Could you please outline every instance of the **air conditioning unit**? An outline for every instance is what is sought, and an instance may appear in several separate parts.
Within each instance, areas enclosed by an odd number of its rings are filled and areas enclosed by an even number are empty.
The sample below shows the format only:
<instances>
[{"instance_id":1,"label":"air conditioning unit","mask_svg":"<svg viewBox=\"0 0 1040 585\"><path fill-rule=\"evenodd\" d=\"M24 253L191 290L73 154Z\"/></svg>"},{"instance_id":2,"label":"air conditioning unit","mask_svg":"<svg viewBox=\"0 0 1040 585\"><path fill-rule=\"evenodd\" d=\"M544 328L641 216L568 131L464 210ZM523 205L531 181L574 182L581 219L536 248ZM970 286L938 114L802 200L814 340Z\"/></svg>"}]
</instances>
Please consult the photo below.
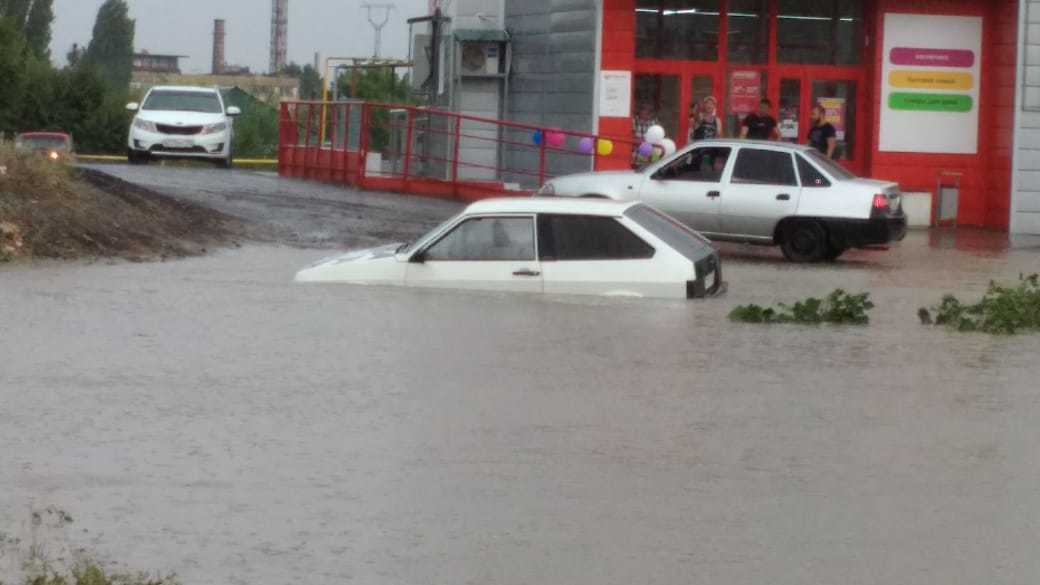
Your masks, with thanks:
<instances>
[{"instance_id":1,"label":"air conditioning unit","mask_svg":"<svg viewBox=\"0 0 1040 585\"><path fill-rule=\"evenodd\" d=\"M461 71L464 76L492 76L497 75L501 72L500 67L502 51L502 44L497 42L477 42L466 42L462 44L461 65Z\"/></svg>"}]
</instances>

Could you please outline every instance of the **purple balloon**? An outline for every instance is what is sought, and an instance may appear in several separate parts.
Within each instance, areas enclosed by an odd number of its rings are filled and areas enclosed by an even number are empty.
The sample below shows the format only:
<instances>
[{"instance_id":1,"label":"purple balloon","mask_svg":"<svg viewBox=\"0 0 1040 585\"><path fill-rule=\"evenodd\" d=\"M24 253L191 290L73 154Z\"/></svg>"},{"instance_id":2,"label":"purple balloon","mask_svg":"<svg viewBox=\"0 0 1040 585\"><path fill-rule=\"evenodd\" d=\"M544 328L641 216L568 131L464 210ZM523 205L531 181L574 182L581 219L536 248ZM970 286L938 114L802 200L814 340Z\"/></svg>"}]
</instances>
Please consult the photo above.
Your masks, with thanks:
<instances>
[{"instance_id":1,"label":"purple balloon","mask_svg":"<svg viewBox=\"0 0 1040 585\"><path fill-rule=\"evenodd\" d=\"M651 156L654 150L653 145L648 142L643 142L638 148L638 154L642 157L647 158Z\"/></svg>"},{"instance_id":2,"label":"purple balloon","mask_svg":"<svg viewBox=\"0 0 1040 585\"><path fill-rule=\"evenodd\" d=\"M585 137L581 139L579 143L579 149L581 153L587 154L591 154L594 149L594 142L592 138Z\"/></svg>"}]
</instances>

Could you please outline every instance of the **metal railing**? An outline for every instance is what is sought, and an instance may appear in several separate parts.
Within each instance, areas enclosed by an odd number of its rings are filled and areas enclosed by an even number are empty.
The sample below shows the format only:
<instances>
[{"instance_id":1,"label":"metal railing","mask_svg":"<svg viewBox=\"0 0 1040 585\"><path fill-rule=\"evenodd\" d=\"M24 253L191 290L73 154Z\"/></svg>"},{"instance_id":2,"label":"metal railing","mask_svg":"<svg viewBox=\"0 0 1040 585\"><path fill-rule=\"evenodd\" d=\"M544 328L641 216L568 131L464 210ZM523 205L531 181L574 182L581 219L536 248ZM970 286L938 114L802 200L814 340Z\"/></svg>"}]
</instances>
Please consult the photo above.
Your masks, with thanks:
<instances>
[{"instance_id":1,"label":"metal railing","mask_svg":"<svg viewBox=\"0 0 1040 585\"><path fill-rule=\"evenodd\" d=\"M595 135L588 133L473 116L423 107L350 101L346 102L284 102L281 107L280 126L279 167L280 175L345 183L363 189L392 191L472 200L491 196L531 194L552 177L604 167L627 167L634 144L630 139Z\"/></svg>"}]
</instances>

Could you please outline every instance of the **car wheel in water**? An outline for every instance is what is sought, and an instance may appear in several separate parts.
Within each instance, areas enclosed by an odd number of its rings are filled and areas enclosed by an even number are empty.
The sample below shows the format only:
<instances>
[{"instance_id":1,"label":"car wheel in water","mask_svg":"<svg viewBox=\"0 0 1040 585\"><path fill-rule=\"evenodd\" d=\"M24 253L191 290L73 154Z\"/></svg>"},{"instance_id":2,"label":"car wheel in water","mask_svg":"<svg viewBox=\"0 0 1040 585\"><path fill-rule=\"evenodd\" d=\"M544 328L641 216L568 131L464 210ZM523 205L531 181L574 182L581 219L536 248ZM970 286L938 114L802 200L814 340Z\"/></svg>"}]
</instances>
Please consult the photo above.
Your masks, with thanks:
<instances>
[{"instance_id":1,"label":"car wheel in water","mask_svg":"<svg viewBox=\"0 0 1040 585\"><path fill-rule=\"evenodd\" d=\"M146 153L138 151L134 149L128 149L128 162L132 165L146 165L149 161L149 155Z\"/></svg>"},{"instance_id":2,"label":"car wheel in water","mask_svg":"<svg viewBox=\"0 0 1040 585\"><path fill-rule=\"evenodd\" d=\"M785 227L783 239L781 243L781 249L785 257L792 262L818 262L826 258L831 250L826 231L820 223L815 221L796 221Z\"/></svg>"},{"instance_id":3,"label":"car wheel in water","mask_svg":"<svg viewBox=\"0 0 1040 585\"><path fill-rule=\"evenodd\" d=\"M229 152L228 156L226 158L222 159L218 162L218 167L229 170L233 168L234 165L233 162L234 161L232 153Z\"/></svg>"},{"instance_id":4,"label":"car wheel in water","mask_svg":"<svg viewBox=\"0 0 1040 585\"><path fill-rule=\"evenodd\" d=\"M828 246L827 252L824 256L824 260L829 261L835 261L849 249L846 247L840 246L836 246L832 244Z\"/></svg>"}]
</instances>

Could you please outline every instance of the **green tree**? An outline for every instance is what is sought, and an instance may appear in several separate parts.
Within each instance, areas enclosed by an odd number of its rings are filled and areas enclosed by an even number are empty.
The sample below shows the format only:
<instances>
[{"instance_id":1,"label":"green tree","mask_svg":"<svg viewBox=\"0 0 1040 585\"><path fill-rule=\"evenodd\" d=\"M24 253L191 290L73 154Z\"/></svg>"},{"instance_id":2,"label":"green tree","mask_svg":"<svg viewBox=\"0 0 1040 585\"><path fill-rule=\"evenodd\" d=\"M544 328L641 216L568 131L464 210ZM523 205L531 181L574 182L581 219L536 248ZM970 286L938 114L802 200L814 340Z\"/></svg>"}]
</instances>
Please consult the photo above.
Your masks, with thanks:
<instances>
[{"instance_id":1,"label":"green tree","mask_svg":"<svg viewBox=\"0 0 1040 585\"><path fill-rule=\"evenodd\" d=\"M322 95L322 80L317 70L312 66L308 64L301 69L298 77L299 81L299 94L301 99L306 100L312 100L321 99Z\"/></svg>"},{"instance_id":2,"label":"green tree","mask_svg":"<svg viewBox=\"0 0 1040 585\"><path fill-rule=\"evenodd\" d=\"M44 60L49 60L50 56L49 46L52 38L52 25L54 21L53 0L35 0L28 15L24 30L25 37L30 48L37 57Z\"/></svg>"},{"instance_id":3,"label":"green tree","mask_svg":"<svg viewBox=\"0 0 1040 585\"><path fill-rule=\"evenodd\" d=\"M99 67L105 79L112 87L126 91L132 76L133 50L135 31L135 22L128 17L128 8L125 0L106 0L99 10L93 29L93 36L84 56L84 62Z\"/></svg>"},{"instance_id":4,"label":"green tree","mask_svg":"<svg viewBox=\"0 0 1040 585\"><path fill-rule=\"evenodd\" d=\"M0 21L0 81L0 132L13 133L21 130L22 104L28 83L28 78L26 66L28 53L25 41L14 20L4 16Z\"/></svg>"},{"instance_id":5,"label":"green tree","mask_svg":"<svg viewBox=\"0 0 1040 585\"><path fill-rule=\"evenodd\" d=\"M0 16L11 18L18 30L22 30L24 26L32 4L32 0L0 0Z\"/></svg>"},{"instance_id":6,"label":"green tree","mask_svg":"<svg viewBox=\"0 0 1040 585\"><path fill-rule=\"evenodd\" d=\"M79 65L82 60L85 50L77 44L75 42L66 54L66 60L69 68L73 68Z\"/></svg>"}]
</instances>

